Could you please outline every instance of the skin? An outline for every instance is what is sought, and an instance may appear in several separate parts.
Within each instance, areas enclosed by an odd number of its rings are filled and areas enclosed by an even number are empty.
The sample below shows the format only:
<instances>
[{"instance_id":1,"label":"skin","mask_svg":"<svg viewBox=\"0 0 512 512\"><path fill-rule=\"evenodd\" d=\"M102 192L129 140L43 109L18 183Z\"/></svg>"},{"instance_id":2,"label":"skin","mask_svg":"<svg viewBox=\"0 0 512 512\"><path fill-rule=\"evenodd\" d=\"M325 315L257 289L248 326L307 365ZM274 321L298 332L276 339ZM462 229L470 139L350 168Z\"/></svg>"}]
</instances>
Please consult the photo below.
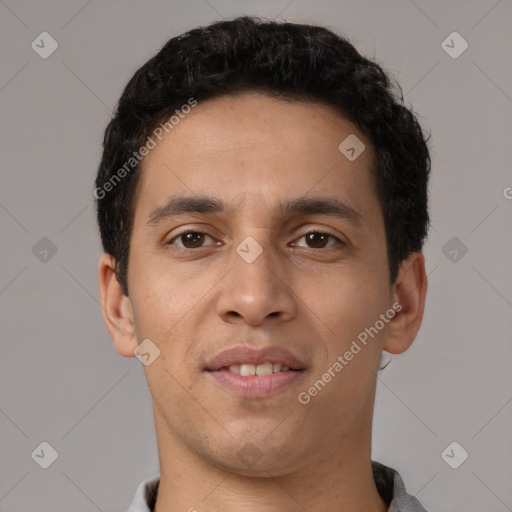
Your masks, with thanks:
<instances>
[{"instance_id":1,"label":"skin","mask_svg":"<svg viewBox=\"0 0 512 512\"><path fill-rule=\"evenodd\" d=\"M397 281L390 287L383 217L370 172L373 156L370 142L349 121L331 107L318 103L278 100L259 93L247 93L200 102L144 159L131 242L128 273L129 298L123 294L115 275L113 258L105 253L99 261L99 283L105 321L117 352L131 358L138 344L148 338L160 349L160 356L143 368L152 397L160 461L160 486L155 511L294 511L384 511L388 508L377 492L371 470L371 431L378 366L383 349L395 355L406 350L414 340L421 323L427 286L423 253L417 251L404 260ZM300 381L267 398L244 399L219 386L203 371L208 360L224 348L242 345L285 347L307 363ZM403 309L305 406L298 401L298 394L308 389L349 348L353 340L398 301ZM316 214L279 217L273 212L276 203L306 195L335 197L361 213L362 223ZM188 213L148 228L147 221L154 208L165 205L171 195L207 195L225 200L227 213ZM352 163L337 148L350 133L365 143L366 150ZM254 238L264 250L254 262L246 263L235 250L248 235ZM201 231L208 234L193 245L177 233ZM331 236L309 244L304 234L326 229ZM253 444L254 464L242 461L236 453Z\"/></svg>"}]
</instances>

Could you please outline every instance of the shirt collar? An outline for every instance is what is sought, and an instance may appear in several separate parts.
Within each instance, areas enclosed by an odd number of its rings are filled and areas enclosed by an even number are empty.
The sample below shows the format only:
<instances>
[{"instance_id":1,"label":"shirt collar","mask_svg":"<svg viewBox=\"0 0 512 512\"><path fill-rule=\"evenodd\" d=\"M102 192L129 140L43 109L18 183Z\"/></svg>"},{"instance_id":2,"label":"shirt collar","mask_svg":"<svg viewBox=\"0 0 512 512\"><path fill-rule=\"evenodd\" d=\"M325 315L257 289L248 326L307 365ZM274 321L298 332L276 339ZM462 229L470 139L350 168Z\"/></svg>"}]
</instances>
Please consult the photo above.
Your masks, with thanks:
<instances>
[{"instance_id":1,"label":"shirt collar","mask_svg":"<svg viewBox=\"0 0 512 512\"><path fill-rule=\"evenodd\" d=\"M406 491L404 483L400 475L397 471L378 462L372 460L372 470L377 489L380 495L388 506L388 512L427 512L420 503L414 496L409 495ZM137 489L132 503L127 512L153 512L156 501L160 479L159 475L155 475L140 483Z\"/></svg>"}]
</instances>

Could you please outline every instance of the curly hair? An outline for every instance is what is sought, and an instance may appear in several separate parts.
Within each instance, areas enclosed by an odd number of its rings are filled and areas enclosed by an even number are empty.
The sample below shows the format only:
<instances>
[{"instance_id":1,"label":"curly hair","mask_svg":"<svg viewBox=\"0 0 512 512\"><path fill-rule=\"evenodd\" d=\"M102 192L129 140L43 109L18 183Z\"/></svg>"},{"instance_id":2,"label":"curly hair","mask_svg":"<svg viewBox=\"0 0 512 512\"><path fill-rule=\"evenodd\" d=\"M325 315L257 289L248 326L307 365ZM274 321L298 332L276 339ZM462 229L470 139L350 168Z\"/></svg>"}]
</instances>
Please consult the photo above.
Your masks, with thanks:
<instances>
[{"instance_id":1,"label":"curly hair","mask_svg":"<svg viewBox=\"0 0 512 512\"><path fill-rule=\"evenodd\" d=\"M349 41L324 27L284 22L269 21L254 17L244 16L196 28L169 40L158 53L137 70L124 89L114 114L104 133L103 152L95 184L96 209L103 249L116 259L116 274L125 294L128 295L127 267L141 163L139 162L113 186L107 187L116 173L145 142L156 126L193 98L198 101L245 92L263 92L270 96L299 101L318 101L337 109L371 141L375 157L371 170L384 220L391 285L395 282L402 261L412 252L421 250L427 235L429 224L427 188L431 162L426 139L414 113L404 106L402 91L393 87L388 76L378 64L362 56Z\"/></svg>"}]
</instances>

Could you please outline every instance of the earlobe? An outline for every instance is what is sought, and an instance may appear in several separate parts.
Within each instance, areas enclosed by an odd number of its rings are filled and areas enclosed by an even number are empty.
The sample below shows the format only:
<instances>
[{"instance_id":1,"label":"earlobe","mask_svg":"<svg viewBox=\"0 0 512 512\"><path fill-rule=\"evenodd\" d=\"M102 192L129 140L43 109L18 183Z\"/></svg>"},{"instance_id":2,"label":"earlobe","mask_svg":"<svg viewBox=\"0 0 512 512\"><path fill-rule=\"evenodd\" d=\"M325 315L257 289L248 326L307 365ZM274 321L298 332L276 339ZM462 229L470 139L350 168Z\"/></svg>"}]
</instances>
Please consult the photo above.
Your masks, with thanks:
<instances>
[{"instance_id":1,"label":"earlobe","mask_svg":"<svg viewBox=\"0 0 512 512\"><path fill-rule=\"evenodd\" d=\"M427 278L425 270L425 261L422 252L413 252L403 262L395 286L396 299L400 305L400 309L391 322L386 339L383 346L384 350L390 353L397 354L404 352L412 344L419 330L423 316L427 287Z\"/></svg>"},{"instance_id":2,"label":"earlobe","mask_svg":"<svg viewBox=\"0 0 512 512\"><path fill-rule=\"evenodd\" d=\"M112 339L115 348L118 353L126 357L133 357L135 348L138 346L135 330L134 316L130 300L124 293L115 273L115 260L111 255L104 253L100 258L98 268L98 278L103 317L108 331Z\"/></svg>"}]
</instances>

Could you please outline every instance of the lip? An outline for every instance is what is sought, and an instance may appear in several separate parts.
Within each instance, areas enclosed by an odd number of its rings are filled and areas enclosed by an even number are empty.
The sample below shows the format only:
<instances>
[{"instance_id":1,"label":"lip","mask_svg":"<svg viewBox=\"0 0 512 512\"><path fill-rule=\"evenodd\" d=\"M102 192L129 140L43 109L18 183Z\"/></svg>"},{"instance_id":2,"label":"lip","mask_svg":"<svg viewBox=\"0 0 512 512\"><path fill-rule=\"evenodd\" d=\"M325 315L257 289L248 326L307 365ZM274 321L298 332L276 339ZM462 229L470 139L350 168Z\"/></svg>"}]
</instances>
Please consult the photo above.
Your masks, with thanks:
<instances>
[{"instance_id":1,"label":"lip","mask_svg":"<svg viewBox=\"0 0 512 512\"><path fill-rule=\"evenodd\" d=\"M206 375L218 384L228 389L231 393L244 398L260 398L272 395L301 380L306 369L305 364L296 356L289 351L280 347L270 346L257 349L245 346L240 346L227 349L220 352L209 361L205 369ZM266 362L277 363L288 366L289 370L285 372L279 372L264 376L244 376L230 372L226 369L231 365L238 364L251 364L258 365Z\"/></svg>"},{"instance_id":2,"label":"lip","mask_svg":"<svg viewBox=\"0 0 512 512\"><path fill-rule=\"evenodd\" d=\"M217 371L235 364L251 364L258 365L266 362L279 363L287 366L292 370L302 370L306 369L304 363L297 357L287 350L279 347L270 346L257 349L245 346L240 346L223 350L211 359L204 370L212 372Z\"/></svg>"},{"instance_id":3,"label":"lip","mask_svg":"<svg viewBox=\"0 0 512 512\"><path fill-rule=\"evenodd\" d=\"M228 370L221 370L206 372L207 377L226 388L232 393L243 398L262 398L270 396L302 380L304 374L304 370L294 371L291 370L284 372L273 373L266 376L243 376L229 372Z\"/></svg>"}]
</instances>

